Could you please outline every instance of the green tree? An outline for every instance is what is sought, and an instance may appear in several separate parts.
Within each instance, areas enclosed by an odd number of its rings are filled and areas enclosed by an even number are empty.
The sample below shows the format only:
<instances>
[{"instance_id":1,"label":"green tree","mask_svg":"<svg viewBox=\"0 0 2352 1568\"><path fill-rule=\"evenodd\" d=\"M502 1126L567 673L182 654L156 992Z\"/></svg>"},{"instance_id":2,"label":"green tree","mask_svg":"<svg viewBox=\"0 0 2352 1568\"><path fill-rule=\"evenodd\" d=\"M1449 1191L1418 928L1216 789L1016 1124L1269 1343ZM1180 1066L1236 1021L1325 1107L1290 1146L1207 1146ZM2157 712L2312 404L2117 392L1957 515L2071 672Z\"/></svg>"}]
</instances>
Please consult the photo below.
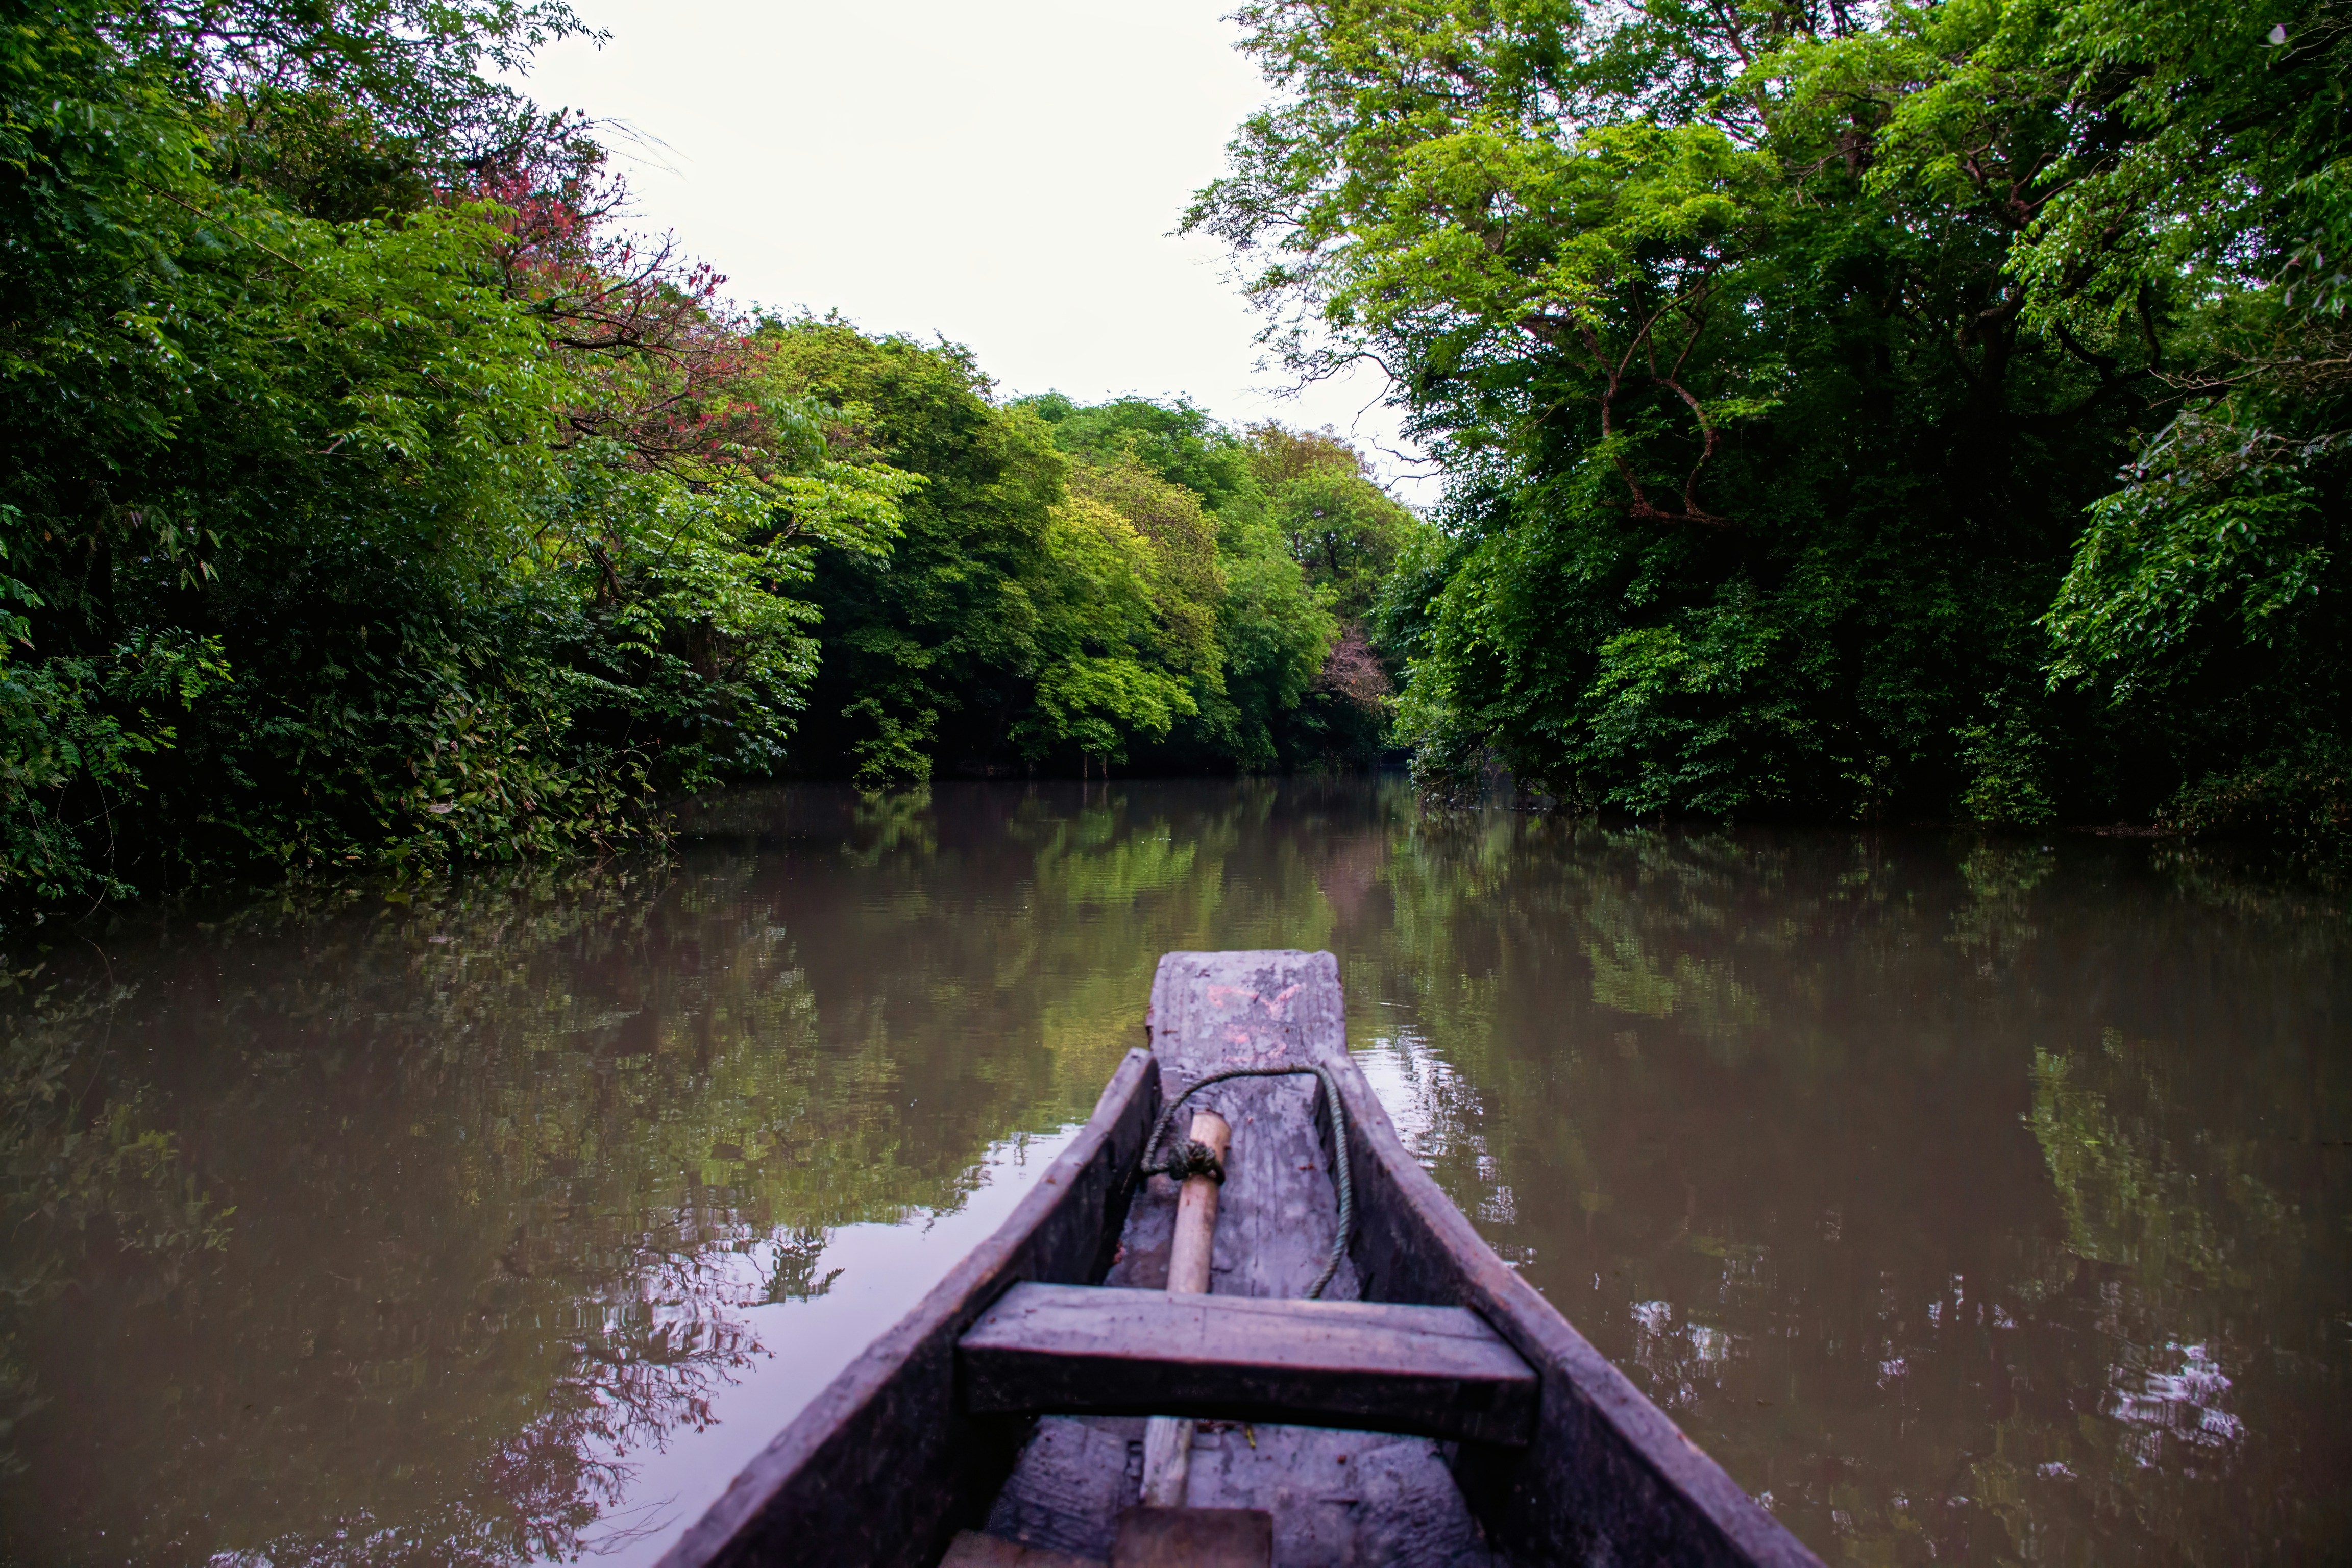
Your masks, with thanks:
<instances>
[{"instance_id":1,"label":"green tree","mask_svg":"<svg viewBox=\"0 0 2352 1568\"><path fill-rule=\"evenodd\" d=\"M1330 607L1344 624L1365 618L1418 519L1372 480L1362 456L1330 429L1301 433L1270 422L1250 427L1247 437L1256 475L1275 520L1312 586L1328 592Z\"/></svg>"},{"instance_id":2,"label":"green tree","mask_svg":"<svg viewBox=\"0 0 2352 1568\"><path fill-rule=\"evenodd\" d=\"M2313 285L2341 90L2329 76L2339 31L2301 13L2281 33L2220 8L1950 6L1871 11L1661 5L1624 13L1446 4L1342 11L1272 0L1241 13L1278 100L1241 127L1229 175L1203 191L1187 220L1246 257L1273 343L1307 374L1369 354L1391 371L1412 426L1448 463L1445 544L1405 552L1412 584L1385 598L1381 624L1411 658L1401 720L1431 778L1500 761L1570 797L1641 811L1952 814L2030 822L2057 811L2154 810L2215 730L2178 712L2117 710L2045 674L2092 560L2059 598L2080 523L2152 413L2164 418L2221 268ZM2263 513L2280 562L2315 560L2307 515L2281 501Z\"/></svg>"},{"instance_id":3,"label":"green tree","mask_svg":"<svg viewBox=\"0 0 2352 1568\"><path fill-rule=\"evenodd\" d=\"M835 317L772 322L763 331L775 386L843 409L855 436L888 464L924 480L904 509L902 535L888 559L831 552L819 563L814 598L824 614L824 660L809 724L813 756L843 765L867 785L928 779L938 759L983 759L1005 752L1041 668L1040 614L1033 590L1048 570L1051 515L1063 498L1066 466L1043 423L1021 409L997 406L969 351L947 343L929 348L903 338L869 339Z\"/></svg>"},{"instance_id":4,"label":"green tree","mask_svg":"<svg viewBox=\"0 0 2352 1568\"><path fill-rule=\"evenodd\" d=\"M659 793L772 768L812 669L803 586L814 544L886 552L905 479L831 450L822 409L757 393L756 354L715 296L716 276L614 234L594 144L486 76L576 25L561 6L256 4L212 7L42 7L0 37L0 289L18 326L0 351L8 653L0 666L0 793L9 823L0 895L13 905L200 876L552 852L638 836Z\"/></svg>"},{"instance_id":5,"label":"green tree","mask_svg":"<svg viewBox=\"0 0 2352 1568\"><path fill-rule=\"evenodd\" d=\"M2344 258L2352 243L2352 121L2347 121L2352 35L2337 5L2299 5L2253 17L2225 7L2085 4L2047 47L2070 106L2095 100L2117 146L2054 195L2018 250L2032 314L2113 355L2166 304L2187 303L2155 372L2166 389L2121 487L2096 502L2049 616L2053 682L2102 692L2118 713L2166 738L2166 775L2181 783L2167 814L2180 827L2253 831L2318 864L2340 866L2352 851L2352 739L2341 717L2352 702L2347 530L2352 512L2352 336Z\"/></svg>"},{"instance_id":6,"label":"green tree","mask_svg":"<svg viewBox=\"0 0 2352 1568\"><path fill-rule=\"evenodd\" d=\"M1213 679L1195 674L1199 718L1153 759L1159 765L1265 771L1299 759L1296 722L1339 632L1324 596L1311 585L1270 510L1255 453L1246 439L1185 400L1166 405L1131 396L1087 408L1057 393L1023 401L1051 426L1057 445L1076 458L1074 484L1101 492L1154 538L1182 539L1192 604L1214 604L1213 635L1219 661ZM1199 544L1202 531L1188 519L1204 516L1213 521L1213 574ZM1205 594L1213 574L1214 598Z\"/></svg>"},{"instance_id":7,"label":"green tree","mask_svg":"<svg viewBox=\"0 0 2352 1568\"><path fill-rule=\"evenodd\" d=\"M1056 392L1019 400L1053 428L1057 447L1099 465L1130 456L1159 478L1194 492L1207 510L1220 517L1251 512L1264 506L1264 497L1249 452L1241 438L1188 399L1160 402L1131 395L1089 407Z\"/></svg>"},{"instance_id":8,"label":"green tree","mask_svg":"<svg viewBox=\"0 0 2352 1568\"><path fill-rule=\"evenodd\" d=\"M1031 756L1074 749L1087 766L1126 762L1129 738L1164 741L1177 722L1198 714L1199 703L1186 683L1155 657L1164 636L1157 590L1169 574L1164 549L1110 506L1079 494L1054 509L1046 542L1051 568L1036 594L1044 665L1038 675L1034 711L1015 722L1013 738Z\"/></svg>"}]
</instances>

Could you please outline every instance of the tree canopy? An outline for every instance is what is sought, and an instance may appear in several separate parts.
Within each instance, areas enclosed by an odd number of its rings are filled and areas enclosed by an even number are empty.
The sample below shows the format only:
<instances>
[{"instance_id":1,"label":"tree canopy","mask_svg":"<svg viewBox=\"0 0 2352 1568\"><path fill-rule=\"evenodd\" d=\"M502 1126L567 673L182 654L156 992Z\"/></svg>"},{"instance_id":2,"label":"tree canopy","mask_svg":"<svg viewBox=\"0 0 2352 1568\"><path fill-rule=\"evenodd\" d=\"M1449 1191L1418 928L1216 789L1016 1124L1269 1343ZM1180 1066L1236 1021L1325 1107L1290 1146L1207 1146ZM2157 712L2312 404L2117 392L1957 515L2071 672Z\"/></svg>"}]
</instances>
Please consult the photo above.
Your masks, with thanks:
<instances>
[{"instance_id":1,"label":"tree canopy","mask_svg":"<svg viewBox=\"0 0 2352 1568\"><path fill-rule=\"evenodd\" d=\"M1228 174L1201 193L1187 224L1235 247L1276 349L1305 374L1370 357L1449 473L1441 541L1409 550L1380 616L1409 661L1401 724L1433 781L1475 770L1489 756L1566 798L1636 811L2040 820L2161 814L2186 826L2263 818L2314 843L2352 822L2344 724L2345 279L2347 30L2339 7L2065 3L1843 6L1421 0L1370 7L1265 0L1238 13L1277 99L1238 130Z\"/></svg>"}]
</instances>

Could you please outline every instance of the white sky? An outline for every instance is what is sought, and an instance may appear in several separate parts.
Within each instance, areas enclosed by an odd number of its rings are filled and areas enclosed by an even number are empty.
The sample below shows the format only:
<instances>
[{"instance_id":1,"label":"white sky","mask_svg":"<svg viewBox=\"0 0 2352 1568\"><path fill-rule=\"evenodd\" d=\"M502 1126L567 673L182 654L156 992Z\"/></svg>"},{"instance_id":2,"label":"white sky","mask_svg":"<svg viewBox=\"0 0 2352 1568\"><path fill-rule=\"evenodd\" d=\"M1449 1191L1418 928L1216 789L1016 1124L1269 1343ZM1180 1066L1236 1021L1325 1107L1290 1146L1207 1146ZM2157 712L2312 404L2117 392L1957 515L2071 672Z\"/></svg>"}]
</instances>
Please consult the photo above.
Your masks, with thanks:
<instances>
[{"instance_id":1,"label":"white sky","mask_svg":"<svg viewBox=\"0 0 2352 1568\"><path fill-rule=\"evenodd\" d=\"M1266 90L1221 13L1232 1L889 0L818 5L803 0L574 0L583 19L612 35L602 49L572 41L542 55L529 88L544 106L571 105L654 140L625 163L641 227L675 230L685 249L719 266L739 301L842 311L863 329L961 341L1007 395L1057 389L1087 402L1121 394L1188 395L1221 419L1337 426L1368 449L1407 500L1433 500L1383 448L1399 445L1377 372L1307 388L1294 400L1281 371L1258 368L1255 318L1226 278L1226 253L1214 240L1171 237L1192 191L1223 172L1224 142Z\"/></svg>"}]
</instances>

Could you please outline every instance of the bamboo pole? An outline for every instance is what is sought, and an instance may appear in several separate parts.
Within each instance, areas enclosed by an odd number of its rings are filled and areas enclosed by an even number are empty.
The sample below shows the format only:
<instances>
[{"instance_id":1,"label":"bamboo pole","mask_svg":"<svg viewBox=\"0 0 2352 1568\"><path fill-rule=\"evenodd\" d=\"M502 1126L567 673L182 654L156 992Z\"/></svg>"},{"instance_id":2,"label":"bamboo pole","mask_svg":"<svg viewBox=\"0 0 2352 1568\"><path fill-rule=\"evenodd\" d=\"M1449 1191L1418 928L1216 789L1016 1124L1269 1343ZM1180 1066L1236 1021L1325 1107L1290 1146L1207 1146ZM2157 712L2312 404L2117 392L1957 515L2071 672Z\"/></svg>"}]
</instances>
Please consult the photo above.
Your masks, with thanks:
<instances>
[{"instance_id":1,"label":"bamboo pole","mask_svg":"<svg viewBox=\"0 0 2352 1568\"><path fill-rule=\"evenodd\" d=\"M1192 1175L1183 1182L1177 1207L1167 1289L1172 1294L1208 1293L1219 1193L1219 1182L1206 1175ZM1190 1453L1196 1425L1191 1418L1150 1417L1146 1429L1141 1502L1148 1507L1184 1507ZM1231 1130L1225 1119L1213 1110L1196 1110L1189 1136L1211 1149L1222 1165L1229 1152Z\"/></svg>"}]
</instances>

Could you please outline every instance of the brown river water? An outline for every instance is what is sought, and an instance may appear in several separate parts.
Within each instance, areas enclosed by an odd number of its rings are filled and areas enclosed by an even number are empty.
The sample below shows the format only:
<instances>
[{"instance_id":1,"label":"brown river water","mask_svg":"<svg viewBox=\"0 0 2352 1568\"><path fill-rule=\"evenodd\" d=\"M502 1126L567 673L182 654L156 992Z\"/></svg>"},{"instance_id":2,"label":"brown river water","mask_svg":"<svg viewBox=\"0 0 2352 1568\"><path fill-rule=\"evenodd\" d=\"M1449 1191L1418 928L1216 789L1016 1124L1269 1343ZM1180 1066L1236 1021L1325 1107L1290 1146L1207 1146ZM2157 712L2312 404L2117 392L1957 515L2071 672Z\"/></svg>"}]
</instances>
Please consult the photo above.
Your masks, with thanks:
<instances>
[{"instance_id":1,"label":"brown river water","mask_svg":"<svg viewBox=\"0 0 2352 1568\"><path fill-rule=\"evenodd\" d=\"M738 795L701 807L671 860L470 876L425 891L331 890L67 932L6 994L0 1300L0 1562L268 1563L647 1561L825 1381L1002 1218L1086 1111L1138 1028L1157 956L1175 948L1327 947L1339 957L1352 1045L1409 1142L1494 1245L1745 1485L1832 1563L2256 1563L2352 1558L2352 940L2343 906L2161 845L2073 837L1632 828L1500 810L1425 816L1397 780L958 786L878 804L820 787Z\"/></svg>"}]
</instances>

